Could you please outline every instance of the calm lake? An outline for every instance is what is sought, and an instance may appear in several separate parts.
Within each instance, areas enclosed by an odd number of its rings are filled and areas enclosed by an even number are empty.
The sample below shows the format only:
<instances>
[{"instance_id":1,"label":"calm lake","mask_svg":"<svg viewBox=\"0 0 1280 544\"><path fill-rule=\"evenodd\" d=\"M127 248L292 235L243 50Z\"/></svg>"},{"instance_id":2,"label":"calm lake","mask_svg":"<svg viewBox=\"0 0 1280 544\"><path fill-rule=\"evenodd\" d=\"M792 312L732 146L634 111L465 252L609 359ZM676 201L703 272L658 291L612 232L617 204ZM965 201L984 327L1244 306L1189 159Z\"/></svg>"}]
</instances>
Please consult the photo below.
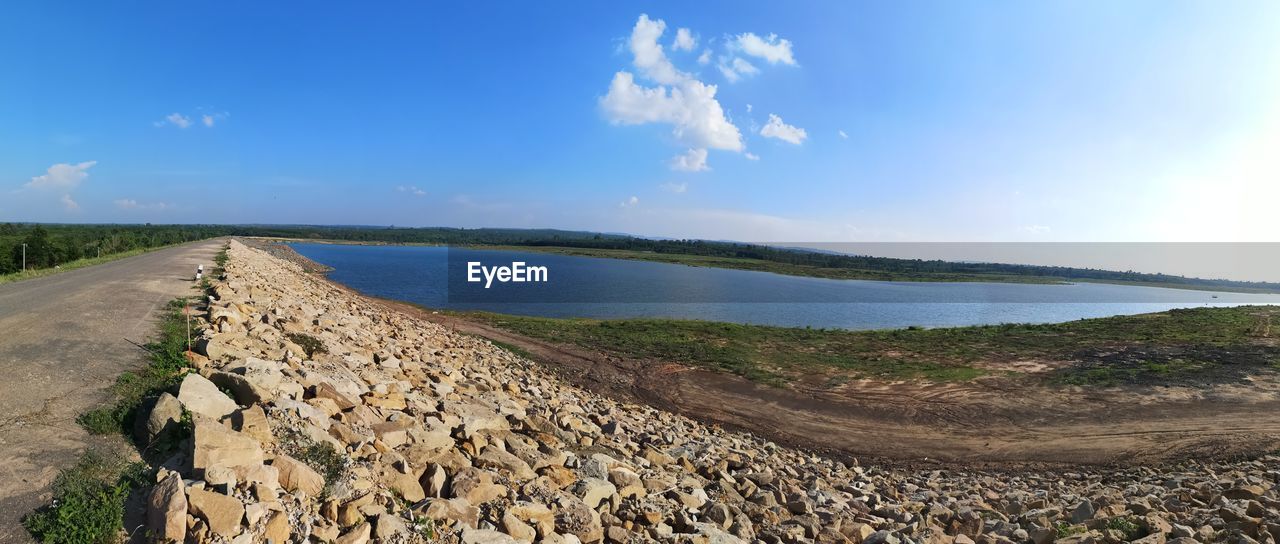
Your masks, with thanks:
<instances>
[{"instance_id":1,"label":"calm lake","mask_svg":"<svg viewBox=\"0 0 1280 544\"><path fill-rule=\"evenodd\" d=\"M661 317L820 328L875 329L915 326L935 327L1008 323L1042 323L1193 307L1251 304L1280 304L1280 295L1227 293L1087 283L1056 285L963 282L941 283L835 280L638 261L554 255L532 252L410 246L372 246L298 243L290 245L301 255L334 268L330 278L368 295L410 302L433 308L490 311L531 316L608 318ZM493 266L522 262L549 270L546 283L495 283L485 290L483 282L467 282L467 266L471 261Z\"/></svg>"}]
</instances>

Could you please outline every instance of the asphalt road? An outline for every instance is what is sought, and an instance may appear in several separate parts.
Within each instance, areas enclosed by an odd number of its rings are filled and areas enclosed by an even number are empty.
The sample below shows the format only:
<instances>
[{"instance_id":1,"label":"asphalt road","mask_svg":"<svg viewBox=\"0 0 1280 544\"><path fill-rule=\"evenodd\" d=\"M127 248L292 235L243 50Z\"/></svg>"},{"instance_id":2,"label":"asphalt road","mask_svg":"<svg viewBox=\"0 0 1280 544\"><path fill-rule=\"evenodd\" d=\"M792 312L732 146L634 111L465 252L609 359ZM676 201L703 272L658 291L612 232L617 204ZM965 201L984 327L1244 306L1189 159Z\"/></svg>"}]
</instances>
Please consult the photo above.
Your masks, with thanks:
<instances>
[{"instance_id":1,"label":"asphalt road","mask_svg":"<svg viewBox=\"0 0 1280 544\"><path fill-rule=\"evenodd\" d=\"M138 347L152 335L159 311L175 297L195 294L193 276L197 265L212 266L212 259L226 240L209 240L161 250L108 263L34 279L0 285L0 435L0 543L31 541L20 523L21 517L50 500L49 485L60 469L73 463L94 438L76 424L75 417L107 399L108 388L121 372L143 365L145 353Z\"/></svg>"}]
</instances>

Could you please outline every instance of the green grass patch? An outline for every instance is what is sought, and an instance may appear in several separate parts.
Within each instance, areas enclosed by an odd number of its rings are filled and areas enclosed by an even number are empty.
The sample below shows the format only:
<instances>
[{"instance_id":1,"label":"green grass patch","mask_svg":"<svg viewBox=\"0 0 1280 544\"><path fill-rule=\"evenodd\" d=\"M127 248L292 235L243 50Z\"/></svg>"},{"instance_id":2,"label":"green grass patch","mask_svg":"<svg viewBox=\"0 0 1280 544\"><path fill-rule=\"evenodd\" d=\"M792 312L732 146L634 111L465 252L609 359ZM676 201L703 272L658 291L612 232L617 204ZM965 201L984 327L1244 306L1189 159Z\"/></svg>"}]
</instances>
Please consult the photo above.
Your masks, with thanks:
<instances>
[{"instance_id":1,"label":"green grass patch","mask_svg":"<svg viewBox=\"0 0 1280 544\"><path fill-rule=\"evenodd\" d=\"M318 472L324 478L325 486L321 494L322 499L328 497L335 485L346 477L350 469L350 460L345 453L336 449L330 444L326 442L317 442L295 430L287 429L278 429L281 435L277 436L277 442L286 454L302 462Z\"/></svg>"},{"instance_id":2,"label":"green grass patch","mask_svg":"<svg viewBox=\"0 0 1280 544\"><path fill-rule=\"evenodd\" d=\"M135 372L126 372L120 375L111 389L115 401L108 405L88 412L77 418L80 424L93 434L110 434L119 433L130 436L139 407L149 398L153 398L178 383L187 365L185 354L187 347L187 321L182 311L188 300L181 297L170 302L161 317L156 338L144 346L148 354L149 365ZM192 331L194 337L200 331Z\"/></svg>"},{"instance_id":3,"label":"green grass patch","mask_svg":"<svg viewBox=\"0 0 1280 544\"><path fill-rule=\"evenodd\" d=\"M520 357L531 361L536 360L533 355L533 354L518 346L508 343L496 340L488 339L489 342L502 349Z\"/></svg>"},{"instance_id":4,"label":"green grass patch","mask_svg":"<svg viewBox=\"0 0 1280 544\"><path fill-rule=\"evenodd\" d=\"M1115 517L1107 520L1105 527L1109 530L1117 531L1121 533L1123 541L1131 541L1143 536L1143 530L1134 520L1128 517Z\"/></svg>"},{"instance_id":5,"label":"green grass patch","mask_svg":"<svg viewBox=\"0 0 1280 544\"><path fill-rule=\"evenodd\" d=\"M313 336L303 333L290 333L286 335L287 339L296 344L303 349L308 359L312 358L317 354L327 353L327 350L321 340Z\"/></svg>"},{"instance_id":6,"label":"green grass patch","mask_svg":"<svg viewBox=\"0 0 1280 544\"><path fill-rule=\"evenodd\" d=\"M36 540L44 543L73 544L95 544L119 541L122 529L125 504L131 490L146 485L150 469L142 462L127 462L123 457L91 450L85 454L76 465L62 471L53 483L53 503L25 517L22 524Z\"/></svg>"},{"instance_id":7,"label":"green grass patch","mask_svg":"<svg viewBox=\"0 0 1280 544\"><path fill-rule=\"evenodd\" d=\"M622 357L674 362L729 372L765 383L782 384L816 372L833 373L850 378L947 382L971 380L989 374L979 364L1037 360L1067 363L1064 369L1049 374L1047 382L1063 385L1108 385L1171 382L1274 370L1280 365L1280 348L1259 342L1258 323L1280 312L1280 308L1263 305L1231 308L1201 308L1049 324L1015 324L931 329L916 327L895 330L857 331L778 327L667 319L628 319L622 320L560 319L471 312L460 315L525 336L572 345Z\"/></svg>"}]
</instances>

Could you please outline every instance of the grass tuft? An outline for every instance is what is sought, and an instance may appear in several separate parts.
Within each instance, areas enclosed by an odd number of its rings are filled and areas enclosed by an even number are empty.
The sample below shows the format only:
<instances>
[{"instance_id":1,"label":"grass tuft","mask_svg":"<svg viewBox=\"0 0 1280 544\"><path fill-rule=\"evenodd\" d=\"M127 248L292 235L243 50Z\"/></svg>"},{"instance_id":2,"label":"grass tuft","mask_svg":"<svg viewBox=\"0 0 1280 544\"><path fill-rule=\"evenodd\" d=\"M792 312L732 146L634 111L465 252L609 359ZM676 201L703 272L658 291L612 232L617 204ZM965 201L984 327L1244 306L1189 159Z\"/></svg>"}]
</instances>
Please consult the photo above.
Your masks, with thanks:
<instances>
[{"instance_id":1,"label":"grass tuft","mask_svg":"<svg viewBox=\"0 0 1280 544\"><path fill-rule=\"evenodd\" d=\"M146 484L149 469L143 462L130 463L117 456L89 450L76 465L61 472L53 484L53 503L25 517L22 523L35 539L43 543L76 544L95 544L119 541L123 525L125 503L131 490Z\"/></svg>"},{"instance_id":2,"label":"grass tuft","mask_svg":"<svg viewBox=\"0 0 1280 544\"><path fill-rule=\"evenodd\" d=\"M145 345L150 363L144 368L136 372L125 372L118 377L111 390L116 400L113 404L87 412L78 418L78 422L93 434L131 434L133 421L139 408L147 399L155 397L178 383L187 365L185 354L187 347L186 319L182 312L188 300L183 297L170 302L161 318L158 335L153 341ZM193 337L200 331L192 331Z\"/></svg>"},{"instance_id":3,"label":"grass tuft","mask_svg":"<svg viewBox=\"0 0 1280 544\"><path fill-rule=\"evenodd\" d=\"M290 333L285 336L292 342L303 348L308 359L312 358L317 354L327 353L327 350L321 340L313 336L303 333Z\"/></svg>"}]
</instances>

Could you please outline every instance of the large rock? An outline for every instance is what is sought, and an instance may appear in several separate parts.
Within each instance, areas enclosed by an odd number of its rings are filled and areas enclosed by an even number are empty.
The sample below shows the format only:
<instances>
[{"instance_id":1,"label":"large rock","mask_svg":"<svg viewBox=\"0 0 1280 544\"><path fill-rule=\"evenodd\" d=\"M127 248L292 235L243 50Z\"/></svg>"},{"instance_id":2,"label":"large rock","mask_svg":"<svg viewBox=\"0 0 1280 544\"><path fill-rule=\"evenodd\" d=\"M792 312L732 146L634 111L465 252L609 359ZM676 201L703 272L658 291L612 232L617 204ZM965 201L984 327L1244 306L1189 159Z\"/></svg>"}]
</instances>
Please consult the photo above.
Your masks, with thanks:
<instances>
[{"instance_id":1,"label":"large rock","mask_svg":"<svg viewBox=\"0 0 1280 544\"><path fill-rule=\"evenodd\" d=\"M143 444L151 444L168 436L178 427L182 418L182 404L172 395L166 392L161 394L149 411L146 418L138 418L135 428L135 437Z\"/></svg>"},{"instance_id":2,"label":"large rock","mask_svg":"<svg viewBox=\"0 0 1280 544\"><path fill-rule=\"evenodd\" d=\"M273 398L273 393L258 386L241 375L227 372L216 371L209 374L209 380L218 387L230 391L240 405L249 405L267 402Z\"/></svg>"},{"instance_id":3,"label":"large rock","mask_svg":"<svg viewBox=\"0 0 1280 544\"><path fill-rule=\"evenodd\" d=\"M179 473L171 472L152 489L148 499L147 518L149 532L155 537L165 541L183 541L186 533L186 518L188 507L184 484Z\"/></svg>"},{"instance_id":4,"label":"large rock","mask_svg":"<svg viewBox=\"0 0 1280 544\"><path fill-rule=\"evenodd\" d=\"M218 420L238 409L237 403L227 396L212 382L200 375L192 373L187 375L181 383L177 399L190 411Z\"/></svg>"},{"instance_id":5,"label":"large rock","mask_svg":"<svg viewBox=\"0 0 1280 544\"><path fill-rule=\"evenodd\" d=\"M264 532L262 536L264 541L270 544L287 544L290 540L292 529L289 523L289 516L284 512L274 512L265 525Z\"/></svg>"},{"instance_id":6,"label":"large rock","mask_svg":"<svg viewBox=\"0 0 1280 544\"><path fill-rule=\"evenodd\" d=\"M429 519L459 523L472 528L477 526L480 513L478 509L462 497L452 499L436 499L429 502L425 509L423 515Z\"/></svg>"},{"instance_id":7,"label":"large rock","mask_svg":"<svg viewBox=\"0 0 1280 544\"><path fill-rule=\"evenodd\" d=\"M282 487L291 492L299 493L309 496L318 496L324 488L325 484L323 476L305 464L287 455L280 454L275 457L271 465L279 471L279 480Z\"/></svg>"},{"instance_id":8,"label":"large rock","mask_svg":"<svg viewBox=\"0 0 1280 544\"><path fill-rule=\"evenodd\" d=\"M461 541L464 544L519 544L519 541L506 534L498 531L486 529L475 529L467 528L462 532Z\"/></svg>"},{"instance_id":9,"label":"large rock","mask_svg":"<svg viewBox=\"0 0 1280 544\"><path fill-rule=\"evenodd\" d=\"M594 509L603 501L610 499L617 491L615 485L605 480L597 478L584 478L577 483L575 490L587 507Z\"/></svg>"},{"instance_id":10,"label":"large rock","mask_svg":"<svg viewBox=\"0 0 1280 544\"><path fill-rule=\"evenodd\" d=\"M269 422L261 406L253 405L233 413L231 420L236 431L251 437L263 443L273 442L274 438Z\"/></svg>"},{"instance_id":11,"label":"large rock","mask_svg":"<svg viewBox=\"0 0 1280 544\"><path fill-rule=\"evenodd\" d=\"M476 466L495 469L506 472L518 480L526 480L532 478L536 475L529 465L518 457L508 452L495 448L489 447L475 460Z\"/></svg>"},{"instance_id":12,"label":"large rock","mask_svg":"<svg viewBox=\"0 0 1280 544\"><path fill-rule=\"evenodd\" d=\"M228 538L236 536L241 531L241 522L244 516L244 506L239 500L220 493L196 489L191 489L188 493L188 500L190 513L204 520L208 525L210 530L214 533Z\"/></svg>"},{"instance_id":13,"label":"large rock","mask_svg":"<svg viewBox=\"0 0 1280 544\"><path fill-rule=\"evenodd\" d=\"M230 430L219 424L205 420L198 420L195 425L192 467L199 476L203 475L204 471L212 467L225 467L232 468L243 465L262 464L264 457L263 451L258 442L250 437Z\"/></svg>"}]
</instances>

